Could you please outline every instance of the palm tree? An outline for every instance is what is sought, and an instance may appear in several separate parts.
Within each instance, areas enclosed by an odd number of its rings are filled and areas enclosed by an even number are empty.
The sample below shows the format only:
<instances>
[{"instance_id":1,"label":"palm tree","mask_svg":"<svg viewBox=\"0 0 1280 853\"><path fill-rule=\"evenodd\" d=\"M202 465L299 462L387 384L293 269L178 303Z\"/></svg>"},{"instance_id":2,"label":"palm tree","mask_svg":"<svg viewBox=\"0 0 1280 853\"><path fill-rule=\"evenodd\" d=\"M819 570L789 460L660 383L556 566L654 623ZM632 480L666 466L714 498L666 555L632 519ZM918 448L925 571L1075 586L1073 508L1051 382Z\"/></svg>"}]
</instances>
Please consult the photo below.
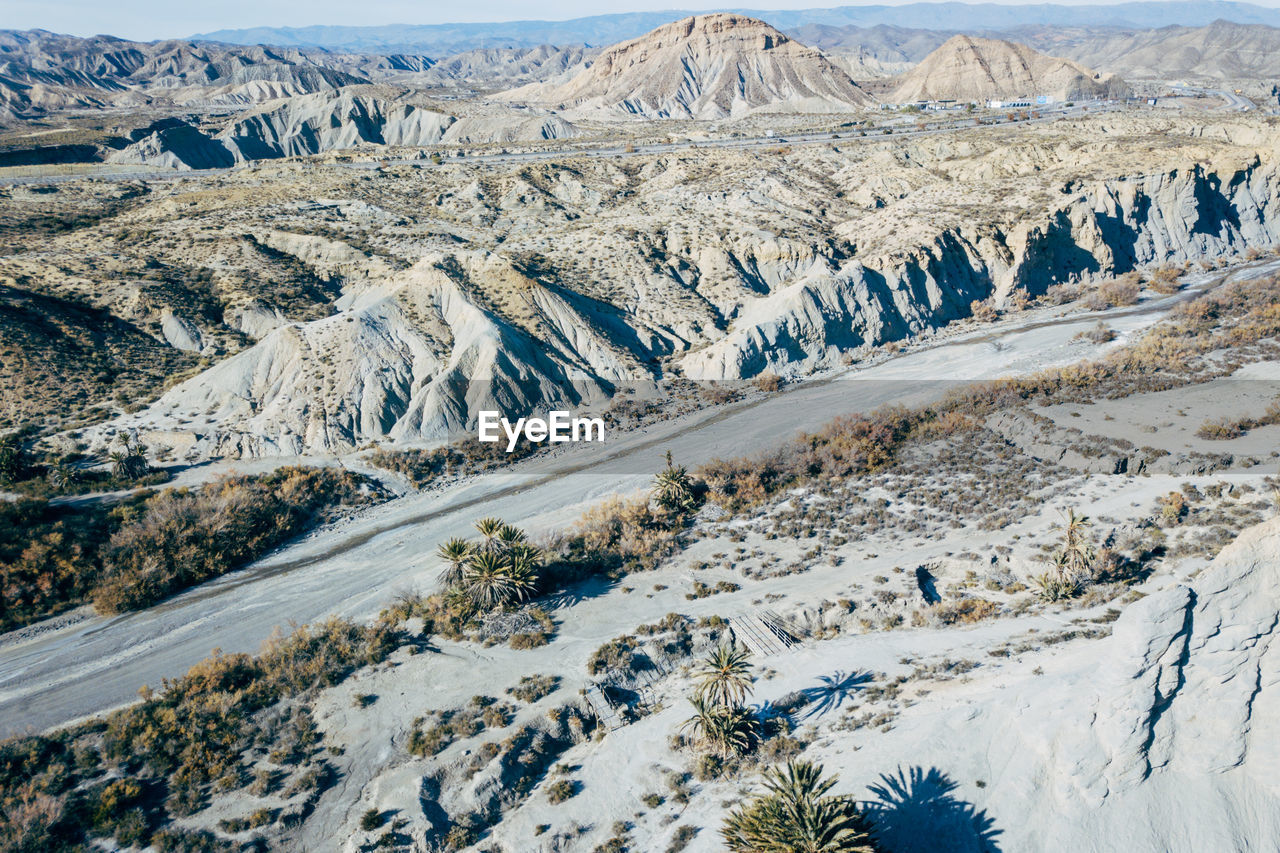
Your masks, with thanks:
<instances>
[{"instance_id":1,"label":"palm tree","mask_svg":"<svg viewBox=\"0 0 1280 853\"><path fill-rule=\"evenodd\" d=\"M121 449L110 453L113 473L116 477L126 480L136 480L147 474L150 468L145 455L145 446L135 441L125 439Z\"/></svg>"},{"instance_id":2,"label":"palm tree","mask_svg":"<svg viewBox=\"0 0 1280 853\"><path fill-rule=\"evenodd\" d=\"M739 706L727 706L712 704L696 694L690 701L694 708L694 714L682 724L681 729L689 731L695 742L715 755L725 758L747 752L755 742L757 733L757 724L750 711Z\"/></svg>"},{"instance_id":3,"label":"palm tree","mask_svg":"<svg viewBox=\"0 0 1280 853\"><path fill-rule=\"evenodd\" d=\"M482 547L487 550L492 550L495 539L505 523L500 519L492 517L487 517L476 521L474 525L476 529L480 534L483 540Z\"/></svg>"},{"instance_id":4,"label":"palm tree","mask_svg":"<svg viewBox=\"0 0 1280 853\"><path fill-rule=\"evenodd\" d=\"M521 544L514 547L505 557L513 584L516 588L518 601L531 596L536 589L538 578L537 570L541 563L542 555L538 549L526 544Z\"/></svg>"},{"instance_id":5,"label":"palm tree","mask_svg":"<svg viewBox=\"0 0 1280 853\"><path fill-rule=\"evenodd\" d=\"M520 585L514 581L507 561L500 555L492 551L482 551L472 555L464 572L463 587L475 605L481 608L490 609L505 605L520 598Z\"/></svg>"},{"instance_id":6,"label":"palm tree","mask_svg":"<svg viewBox=\"0 0 1280 853\"><path fill-rule=\"evenodd\" d=\"M472 545L460 538L454 538L439 546L437 552L438 556L446 562L447 567L440 577L446 588L457 586L463 579L465 566L472 552Z\"/></svg>"},{"instance_id":7,"label":"palm tree","mask_svg":"<svg viewBox=\"0 0 1280 853\"><path fill-rule=\"evenodd\" d=\"M663 508L673 512L684 512L692 509L696 504L694 483L684 466L676 466L669 450L666 455L667 466L655 476L652 492L655 501Z\"/></svg>"},{"instance_id":8,"label":"palm tree","mask_svg":"<svg viewBox=\"0 0 1280 853\"><path fill-rule=\"evenodd\" d=\"M823 767L805 761L790 761L784 769L771 768L764 775L766 793L730 813L720 833L733 853L870 853L874 851L866 820L851 797L828 794L838 778L823 779Z\"/></svg>"},{"instance_id":9,"label":"palm tree","mask_svg":"<svg viewBox=\"0 0 1280 853\"><path fill-rule=\"evenodd\" d=\"M52 488L59 491L66 488L74 483L78 478L78 472L70 465L62 462L53 466L49 471L47 477L49 483Z\"/></svg>"},{"instance_id":10,"label":"palm tree","mask_svg":"<svg viewBox=\"0 0 1280 853\"><path fill-rule=\"evenodd\" d=\"M524 531L512 525L507 524L503 524L497 532L495 537L499 546L507 550L526 541L526 535Z\"/></svg>"},{"instance_id":11,"label":"palm tree","mask_svg":"<svg viewBox=\"0 0 1280 853\"><path fill-rule=\"evenodd\" d=\"M10 433L0 437L0 483L13 483L20 479L24 468L23 453L22 447L17 435Z\"/></svg>"},{"instance_id":12,"label":"palm tree","mask_svg":"<svg viewBox=\"0 0 1280 853\"><path fill-rule=\"evenodd\" d=\"M698 680L697 695L715 705L726 706L736 706L741 704L750 692L752 680L748 651L728 645L721 645L709 654L702 662L695 675Z\"/></svg>"},{"instance_id":13,"label":"palm tree","mask_svg":"<svg viewBox=\"0 0 1280 853\"><path fill-rule=\"evenodd\" d=\"M1069 508L1061 526L1063 538L1059 559L1055 559L1055 569L1060 580L1083 581L1091 575L1096 555L1095 550L1086 533L1092 524L1087 516L1078 516L1073 508Z\"/></svg>"}]
</instances>

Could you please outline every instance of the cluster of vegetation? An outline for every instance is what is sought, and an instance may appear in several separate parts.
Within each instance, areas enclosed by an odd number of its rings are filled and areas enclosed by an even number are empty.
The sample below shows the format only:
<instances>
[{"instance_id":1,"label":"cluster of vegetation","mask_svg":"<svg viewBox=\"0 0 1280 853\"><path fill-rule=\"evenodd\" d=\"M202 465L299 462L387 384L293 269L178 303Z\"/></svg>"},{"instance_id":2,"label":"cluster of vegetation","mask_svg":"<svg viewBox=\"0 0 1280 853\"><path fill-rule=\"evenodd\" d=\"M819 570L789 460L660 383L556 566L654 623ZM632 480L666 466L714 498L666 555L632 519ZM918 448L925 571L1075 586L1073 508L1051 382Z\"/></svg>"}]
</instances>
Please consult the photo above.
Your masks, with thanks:
<instances>
[{"instance_id":1,"label":"cluster of vegetation","mask_svg":"<svg viewBox=\"0 0 1280 853\"><path fill-rule=\"evenodd\" d=\"M1047 601L1057 601L1075 596L1094 577L1097 552L1087 533L1091 523L1088 517L1078 515L1073 508L1068 510L1062 525L1062 540L1060 546L1052 555L1052 571L1037 576L1033 579L1041 598Z\"/></svg>"},{"instance_id":2,"label":"cluster of vegetation","mask_svg":"<svg viewBox=\"0 0 1280 853\"><path fill-rule=\"evenodd\" d=\"M1202 439L1215 440L1229 440L1245 436L1251 429L1280 423L1280 400L1275 400L1269 404L1263 415L1255 417L1249 416L1238 418L1220 418L1207 421L1197 429L1196 435Z\"/></svg>"},{"instance_id":3,"label":"cluster of vegetation","mask_svg":"<svg viewBox=\"0 0 1280 853\"><path fill-rule=\"evenodd\" d=\"M546 589L543 583L542 568L545 558L543 551L529 542L525 532L496 518L483 518L474 523L481 540L477 544L457 537L440 545L437 552L446 566L441 578L444 591L424 599L415 599L412 603L415 614L423 618L429 630L447 637L460 638L469 630L479 630L483 619L497 612L512 611ZM550 625L544 624L544 633L549 632Z\"/></svg>"},{"instance_id":4,"label":"cluster of vegetation","mask_svg":"<svg viewBox=\"0 0 1280 853\"><path fill-rule=\"evenodd\" d=\"M22 434L10 433L0 437L0 485L22 495L44 498L58 496L122 490L162 484L172 478L170 472L152 469L147 459L145 446L128 436L109 451L110 468L85 467L85 460L76 454L38 460L25 448Z\"/></svg>"},{"instance_id":5,"label":"cluster of vegetation","mask_svg":"<svg viewBox=\"0 0 1280 853\"><path fill-rule=\"evenodd\" d=\"M884 471L909 444L972 429L975 422L993 413L1027 406L1084 401L1098 396L1119 397L1142 391L1165 390L1230 372L1234 365L1224 366L1202 357L1214 351L1231 349L1236 359L1249 357L1246 347L1254 346L1253 358L1275 355L1274 339L1280 336L1280 276L1237 282L1175 308L1169 322L1157 325L1132 345L1113 350L1099 359L1042 371L1031 375L974 383L953 391L936 404L914 408L887 406L869 414L840 417L813 433L806 434L763 456L711 461L696 472L709 488L707 497L732 512L759 505L789 489L815 480L830 481Z\"/></svg>"},{"instance_id":6,"label":"cluster of vegetation","mask_svg":"<svg viewBox=\"0 0 1280 853\"><path fill-rule=\"evenodd\" d=\"M232 850L238 847L209 834L166 827L175 818L203 810L212 794L240 787L247 778L248 753L254 744L262 745L278 763L310 762L319 748L319 735L304 703L281 715L281 705L301 702L315 689L336 684L358 668L383 661L404 636L385 618L368 627L332 619L270 640L258 656L214 654L156 693L143 687L141 702L97 720L50 734L9 739L0 745L0 851L82 851L91 841L113 839L120 846L153 846L159 850ZM227 829L235 832L257 822L251 817ZM318 771L298 787L319 783Z\"/></svg>"},{"instance_id":7,"label":"cluster of vegetation","mask_svg":"<svg viewBox=\"0 0 1280 853\"><path fill-rule=\"evenodd\" d=\"M443 592L411 602L413 614L421 617L432 632L455 639L472 634L479 637L500 614L523 613L535 621L530 630L509 634L508 639L516 647L538 646L550 639L553 624L548 616L528 603L591 577L616 579L634 571L652 569L677 550L681 534L702 501L703 487L683 466L676 465L668 456L666 467L656 475L651 499L631 502L611 500L588 511L574 528L555 537L545 549L531 545L525 532L494 517L476 521L479 543L456 538L440 545L437 553L447 566L442 575Z\"/></svg>"},{"instance_id":8,"label":"cluster of vegetation","mask_svg":"<svg viewBox=\"0 0 1280 853\"><path fill-rule=\"evenodd\" d=\"M721 760L748 753L759 741L760 727L755 714L743 704L751 691L752 678L748 655L744 650L723 644L712 652L702 663L695 676L699 684L690 700L695 712L684 724L684 729L691 733L694 744Z\"/></svg>"},{"instance_id":9,"label":"cluster of vegetation","mask_svg":"<svg viewBox=\"0 0 1280 853\"><path fill-rule=\"evenodd\" d=\"M443 447L427 449L393 450L378 448L368 455L368 461L376 466L399 474L419 489L443 478L464 476L488 471L532 455L545 445L531 443L522 435L511 452L506 452L506 442L482 442L474 438L460 440Z\"/></svg>"},{"instance_id":10,"label":"cluster of vegetation","mask_svg":"<svg viewBox=\"0 0 1280 853\"><path fill-rule=\"evenodd\" d=\"M764 773L765 792L733 810L726 819L720 834L731 853L875 853L877 848L871 835L869 822L852 796L829 794L839 777L824 777L822 766L795 759L780 767L771 768Z\"/></svg>"},{"instance_id":11,"label":"cluster of vegetation","mask_svg":"<svg viewBox=\"0 0 1280 853\"><path fill-rule=\"evenodd\" d=\"M411 728L407 749L411 754L421 757L436 755L458 739L472 737L486 729L500 729L510 724L514 714L514 708L506 703L501 703L489 696L474 696L464 709L437 711L430 715L415 719Z\"/></svg>"},{"instance_id":12,"label":"cluster of vegetation","mask_svg":"<svg viewBox=\"0 0 1280 853\"><path fill-rule=\"evenodd\" d=\"M1090 310L1099 310L1136 304L1139 300L1141 288L1138 278L1131 276L1124 276L1104 283L1086 297L1084 301L1084 307Z\"/></svg>"},{"instance_id":13,"label":"cluster of vegetation","mask_svg":"<svg viewBox=\"0 0 1280 853\"><path fill-rule=\"evenodd\" d=\"M873 850L866 819L852 798L828 794L836 779L822 779L822 768L803 761L788 760L784 768L771 768L765 772L766 793L738 807L727 818L720 832L729 849L738 853L807 853L812 850L835 853L860 853ZM695 712L682 727L690 733L693 744L704 752L698 774L727 770L734 760L753 751L770 736L764 725L745 704L753 681L747 652L724 644L707 656L695 673L697 685L691 700ZM786 752L774 750L770 758L786 757ZM798 752L799 742L791 742L792 752Z\"/></svg>"},{"instance_id":14,"label":"cluster of vegetation","mask_svg":"<svg viewBox=\"0 0 1280 853\"><path fill-rule=\"evenodd\" d=\"M289 467L260 475L227 477L194 489L169 489L153 494L139 493L111 506L100 502L63 506L32 498L0 504L0 629L19 626L91 600L102 613L142 608L189 586L236 569L323 520L334 507L372 499L367 479L342 469Z\"/></svg>"},{"instance_id":15,"label":"cluster of vegetation","mask_svg":"<svg viewBox=\"0 0 1280 853\"><path fill-rule=\"evenodd\" d=\"M542 675L523 676L515 687L508 688L507 693L522 702L531 703L538 701L559 688L561 680L560 676Z\"/></svg>"}]
</instances>

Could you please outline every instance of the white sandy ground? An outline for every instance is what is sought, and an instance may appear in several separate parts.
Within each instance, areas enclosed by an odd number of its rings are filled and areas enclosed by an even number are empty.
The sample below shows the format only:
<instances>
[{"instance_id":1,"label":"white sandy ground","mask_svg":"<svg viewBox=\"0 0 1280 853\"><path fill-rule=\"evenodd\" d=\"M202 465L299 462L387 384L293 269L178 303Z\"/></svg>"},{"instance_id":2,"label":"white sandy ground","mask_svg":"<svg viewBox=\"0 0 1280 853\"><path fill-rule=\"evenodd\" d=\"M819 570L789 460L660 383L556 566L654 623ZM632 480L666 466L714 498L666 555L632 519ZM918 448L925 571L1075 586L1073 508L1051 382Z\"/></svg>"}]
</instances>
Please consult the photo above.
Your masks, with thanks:
<instances>
[{"instance_id":1,"label":"white sandy ground","mask_svg":"<svg viewBox=\"0 0 1280 853\"><path fill-rule=\"evenodd\" d=\"M206 584L146 611L113 617L93 617L45 631L20 632L0 648L0 735L41 729L133 701L139 687L181 673L216 647L229 652L256 650L277 626L315 621L331 614L364 618L375 614L397 590L431 588L439 568L434 546L448 537L468 534L473 518L496 514L537 534L563 525L608 495L631 493L646 487L665 449L690 466L717 456L731 457L775 446L799 430L815 427L840 414L869 410L886 402L919 403L937 397L954 381L1027 372L1084 358L1120 344L1159 319L1177 300L1163 297L1133 308L1065 317L1041 310L910 352L867 369L847 371L830 380L805 383L752 404L733 406L702 421L691 418L660 424L603 446L580 445L571 456L531 459L504 472L482 476L441 491L410 494L324 528L248 568ZM1103 316L1120 337L1102 347L1075 338ZM1275 262L1235 273L1250 277L1275 267ZM1192 290L1217 278L1207 274L1192 282Z\"/></svg>"},{"instance_id":2,"label":"white sandy ground","mask_svg":"<svg viewBox=\"0 0 1280 853\"><path fill-rule=\"evenodd\" d=\"M908 539L892 529L832 550L846 559L838 566L816 563L804 573L751 582L726 566L697 570L695 563L734 546L725 536L700 541L654 572L631 576L620 586L583 598L566 598L551 612L561 625L558 637L547 647L524 651L442 642L439 654L396 654L391 666L363 673L323 695L316 716L328 744L341 746L342 792L322 800L299 842L304 850L353 849L377 836L358 831L359 816L372 807L421 826L420 779L466 757L485 739L497 740L575 695L588 683L584 663L592 651L611 638L676 611L692 617L737 615L755 610L765 595L771 608L785 614L842 597L866 600L853 589L889 589L912 596L915 565L933 564L940 583L958 581L966 568L984 569L981 561L935 561L955 551L982 551L994 542L1016 545L1004 565L1022 579L1045 568L1034 559L1035 544L1048 540L1061 509L1071 505L1101 520L1149 516L1156 498L1186 483L1260 483L1261 473L1194 477L1072 476L1069 491L1022 521L996 534L969 525L938 540ZM834 695L818 713L799 720L817 743L807 753L843 773L842 790L864 795L862 787L905 762L942 770L959 785L953 797L982 807L988 798L976 782L991 783L987 792L1011 797L1009 773L1030 789L1054 780L1019 778L1015 759L996 757L999 737L983 726L1000 724L1003 691L1055 689L1084 680L1101 654L1097 641L1081 640L1003 660L986 653L1011 640L1032 640L1073 626L1073 619L1098 615L1111 604L1076 612L1048 611L986 622L976 627L904 629L809 641L787 652L755 661L766 674L757 684L754 702L775 702L791 692L822 688L822 679L876 673L907 675L914 665L943 660L975 660L983 666L961 682L933 683L886 736L872 730L837 734L829 728L861 704L856 689ZM688 714L689 679L678 674L657 684L660 712L568 751L560 760L583 785L580 795L552 806L541 790L508 815L490 838L510 850L589 850L609 837L616 821L634 821L633 850L664 850L679 825L705 826L690 851L719 850L714 831L726 804L740 797L737 783L700 784L688 809L672 803L648 810L640 798L654 791L668 796L666 771L688 771L692 757L669 747L668 740ZM414 719L432 709L461 707L476 693L499 696L526 674L560 675L560 691L521 711L506 730L455 744L431 760L411 758L404 749ZM999 850L1051 850L1055 846L1005 810L996 822ZM1206 566L1202 557L1168 562L1140 588L1149 594L1178 587ZM690 601L683 597L694 582L739 581L743 590ZM810 540L748 541L788 560L800 558ZM586 828L580 838L562 848L543 845L534 828L551 824L548 837L577 825ZM949 845L897 846L895 850L983 850L961 837ZM355 708L355 695L377 696L370 708ZM995 737L996 745L974 748L974 736Z\"/></svg>"}]
</instances>

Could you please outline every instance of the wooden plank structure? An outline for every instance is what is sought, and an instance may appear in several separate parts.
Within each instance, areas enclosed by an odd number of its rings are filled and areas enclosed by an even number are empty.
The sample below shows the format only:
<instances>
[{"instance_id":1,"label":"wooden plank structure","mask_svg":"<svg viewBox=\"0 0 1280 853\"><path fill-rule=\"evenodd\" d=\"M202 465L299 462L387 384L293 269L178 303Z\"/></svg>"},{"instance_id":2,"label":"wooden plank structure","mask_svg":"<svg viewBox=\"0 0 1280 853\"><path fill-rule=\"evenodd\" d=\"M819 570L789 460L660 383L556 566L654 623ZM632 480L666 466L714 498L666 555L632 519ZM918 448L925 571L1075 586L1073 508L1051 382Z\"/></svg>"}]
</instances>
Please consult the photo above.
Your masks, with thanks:
<instances>
[{"instance_id":1,"label":"wooden plank structure","mask_svg":"<svg viewBox=\"0 0 1280 853\"><path fill-rule=\"evenodd\" d=\"M756 657L765 657L780 653L796 643L796 638L788 631L780 617L771 611L766 610L756 613L751 613L730 617L729 622L736 638L744 644Z\"/></svg>"},{"instance_id":2,"label":"wooden plank structure","mask_svg":"<svg viewBox=\"0 0 1280 853\"><path fill-rule=\"evenodd\" d=\"M598 722L608 730L612 731L622 726L623 722L612 705L604 694L599 685L591 684L585 689L585 696Z\"/></svg>"}]
</instances>

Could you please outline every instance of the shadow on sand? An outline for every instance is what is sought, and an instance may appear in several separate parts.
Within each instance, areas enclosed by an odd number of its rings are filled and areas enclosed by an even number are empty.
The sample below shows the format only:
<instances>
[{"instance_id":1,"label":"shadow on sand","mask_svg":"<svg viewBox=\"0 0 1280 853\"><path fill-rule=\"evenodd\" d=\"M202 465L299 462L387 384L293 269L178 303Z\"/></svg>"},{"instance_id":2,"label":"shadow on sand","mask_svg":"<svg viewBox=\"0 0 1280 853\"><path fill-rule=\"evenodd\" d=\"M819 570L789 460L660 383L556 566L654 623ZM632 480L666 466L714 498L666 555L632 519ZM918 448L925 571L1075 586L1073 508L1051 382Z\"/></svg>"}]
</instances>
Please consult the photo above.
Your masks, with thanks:
<instances>
[{"instance_id":1,"label":"shadow on sand","mask_svg":"<svg viewBox=\"0 0 1280 853\"><path fill-rule=\"evenodd\" d=\"M805 720L824 715L829 712L838 709L859 690L873 679L869 673L847 673L838 671L831 675L820 677L818 686L805 689L801 692L808 703L799 718Z\"/></svg>"},{"instance_id":2,"label":"shadow on sand","mask_svg":"<svg viewBox=\"0 0 1280 853\"><path fill-rule=\"evenodd\" d=\"M875 836L885 849L894 853L1001 853L996 839L1001 833L987 813L952 795L958 785L937 768L913 767L905 771L900 767L895 775L883 774L879 783L869 786L873 799L863 805L875 828Z\"/></svg>"}]
</instances>

